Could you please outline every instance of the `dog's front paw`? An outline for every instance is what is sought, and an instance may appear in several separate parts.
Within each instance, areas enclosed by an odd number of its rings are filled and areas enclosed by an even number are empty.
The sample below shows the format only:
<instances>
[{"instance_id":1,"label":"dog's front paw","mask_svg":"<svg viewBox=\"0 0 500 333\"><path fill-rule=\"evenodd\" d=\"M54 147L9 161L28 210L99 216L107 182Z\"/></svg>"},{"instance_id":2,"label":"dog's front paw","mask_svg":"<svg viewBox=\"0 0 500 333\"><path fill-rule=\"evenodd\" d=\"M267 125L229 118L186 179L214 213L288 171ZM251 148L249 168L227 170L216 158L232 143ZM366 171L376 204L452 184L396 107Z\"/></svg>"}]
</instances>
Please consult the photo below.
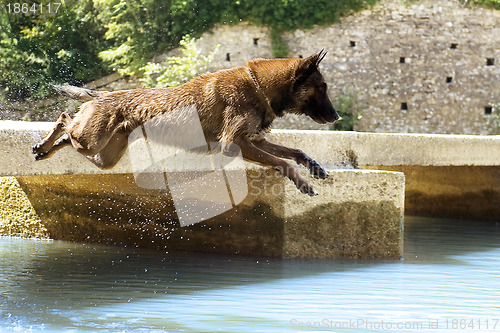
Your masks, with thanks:
<instances>
[{"instance_id":1,"label":"dog's front paw","mask_svg":"<svg viewBox=\"0 0 500 333\"><path fill-rule=\"evenodd\" d=\"M301 193L306 194L310 196L315 196L319 194L314 190L313 186L306 180L304 179L298 179L295 184L297 185L295 186L299 189Z\"/></svg>"},{"instance_id":2,"label":"dog's front paw","mask_svg":"<svg viewBox=\"0 0 500 333\"><path fill-rule=\"evenodd\" d=\"M36 153L35 157L35 161L37 161L45 159L49 157L50 155L49 153L45 152L41 153Z\"/></svg>"},{"instance_id":3,"label":"dog's front paw","mask_svg":"<svg viewBox=\"0 0 500 333\"><path fill-rule=\"evenodd\" d=\"M309 158L307 162L311 175L315 178L324 179L328 178L329 176L326 170L315 160L311 158Z\"/></svg>"},{"instance_id":4,"label":"dog's front paw","mask_svg":"<svg viewBox=\"0 0 500 333\"><path fill-rule=\"evenodd\" d=\"M35 144L32 148L32 152L33 154L37 154L41 152L42 152L42 144L40 143Z\"/></svg>"}]
</instances>

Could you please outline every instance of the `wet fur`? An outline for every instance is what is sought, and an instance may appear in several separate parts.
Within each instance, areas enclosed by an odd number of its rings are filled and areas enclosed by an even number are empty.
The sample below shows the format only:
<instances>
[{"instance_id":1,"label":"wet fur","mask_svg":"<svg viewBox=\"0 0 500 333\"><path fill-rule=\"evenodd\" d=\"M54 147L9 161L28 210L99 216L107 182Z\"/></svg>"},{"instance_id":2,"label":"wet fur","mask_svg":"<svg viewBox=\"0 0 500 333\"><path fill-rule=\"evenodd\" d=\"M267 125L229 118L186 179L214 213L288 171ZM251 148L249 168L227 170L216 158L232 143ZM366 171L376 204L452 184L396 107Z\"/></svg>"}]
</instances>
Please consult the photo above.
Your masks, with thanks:
<instances>
[{"instance_id":1,"label":"wet fur","mask_svg":"<svg viewBox=\"0 0 500 333\"><path fill-rule=\"evenodd\" d=\"M36 160L48 158L60 148L71 145L101 169L112 168L120 159L126 150L129 134L137 127L158 115L189 105L195 104L207 142L231 142L239 146L245 159L264 165L274 167L293 181L301 192L311 195L316 194L311 184L288 162L282 159L291 159L309 169L315 178L327 178L328 174L321 165L301 151L271 143L264 138L274 119L286 113L305 114L320 123L334 122L338 117L326 93L326 82L317 67L326 53L322 51L307 58L273 59L253 59L244 66L200 75L180 86L167 88L148 88L107 92L67 86L55 88L63 95L83 102L73 119L66 113L61 114L51 132L39 143L33 147Z\"/></svg>"}]
</instances>

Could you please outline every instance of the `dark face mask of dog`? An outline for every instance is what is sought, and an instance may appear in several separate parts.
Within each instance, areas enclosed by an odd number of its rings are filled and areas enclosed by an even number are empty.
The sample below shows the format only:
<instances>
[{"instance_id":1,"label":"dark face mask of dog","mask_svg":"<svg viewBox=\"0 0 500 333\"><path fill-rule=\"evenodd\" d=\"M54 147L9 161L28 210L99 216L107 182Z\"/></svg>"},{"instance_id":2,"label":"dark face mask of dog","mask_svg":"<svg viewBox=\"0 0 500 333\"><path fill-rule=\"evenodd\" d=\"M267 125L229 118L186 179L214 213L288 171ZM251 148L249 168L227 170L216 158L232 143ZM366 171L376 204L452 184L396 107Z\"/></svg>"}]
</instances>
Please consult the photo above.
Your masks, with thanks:
<instances>
[{"instance_id":1,"label":"dark face mask of dog","mask_svg":"<svg viewBox=\"0 0 500 333\"><path fill-rule=\"evenodd\" d=\"M297 69L295 75L295 81L292 90L293 99L291 105L290 111L297 114L304 114L310 117L316 122L321 124L335 122L339 117L332 104L327 93L327 85L323 77L318 68L319 64L327 53L322 51L302 60Z\"/></svg>"}]
</instances>

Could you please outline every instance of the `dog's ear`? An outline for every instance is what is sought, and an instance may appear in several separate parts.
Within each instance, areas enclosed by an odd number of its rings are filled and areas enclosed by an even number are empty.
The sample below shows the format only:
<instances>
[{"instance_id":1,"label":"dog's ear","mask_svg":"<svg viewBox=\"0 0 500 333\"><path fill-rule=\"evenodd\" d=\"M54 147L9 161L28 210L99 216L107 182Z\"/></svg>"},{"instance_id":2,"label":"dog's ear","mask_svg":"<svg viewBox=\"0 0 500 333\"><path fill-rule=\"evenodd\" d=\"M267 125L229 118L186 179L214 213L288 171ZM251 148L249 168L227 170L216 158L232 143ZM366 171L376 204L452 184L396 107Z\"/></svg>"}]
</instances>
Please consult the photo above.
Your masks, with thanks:
<instances>
[{"instance_id":1,"label":"dog's ear","mask_svg":"<svg viewBox=\"0 0 500 333\"><path fill-rule=\"evenodd\" d=\"M327 51L323 49L322 50L311 56L309 57L314 59L316 65L317 67L322 60L323 60L327 53Z\"/></svg>"},{"instance_id":2,"label":"dog's ear","mask_svg":"<svg viewBox=\"0 0 500 333\"><path fill-rule=\"evenodd\" d=\"M295 73L295 81L299 81L306 78L314 71L318 68L319 64L323 59L326 55L327 52L323 49L321 51L301 60L297 69Z\"/></svg>"}]
</instances>

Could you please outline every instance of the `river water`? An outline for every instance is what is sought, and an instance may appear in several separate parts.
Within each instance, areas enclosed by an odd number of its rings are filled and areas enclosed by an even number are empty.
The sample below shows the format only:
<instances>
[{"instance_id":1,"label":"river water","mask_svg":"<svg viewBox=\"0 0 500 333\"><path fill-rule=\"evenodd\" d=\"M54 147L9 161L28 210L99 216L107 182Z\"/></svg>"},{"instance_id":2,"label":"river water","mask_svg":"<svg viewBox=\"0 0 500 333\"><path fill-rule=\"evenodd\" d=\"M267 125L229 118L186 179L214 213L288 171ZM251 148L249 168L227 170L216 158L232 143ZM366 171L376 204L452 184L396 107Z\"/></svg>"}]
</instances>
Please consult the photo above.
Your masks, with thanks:
<instances>
[{"instance_id":1,"label":"river water","mask_svg":"<svg viewBox=\"0 0 500 333\"><path fill-rule=\"evenodd\" d=\"M161 253L143 250L88 244L84 245L58 241L41 241L0 237L0 332L279 332L500 332L500 223L491 223L408 217L405 221L405 246L403 259L386 261L342 260L307 260L245 257L205 254Z\"/></svg>"}]
</instances>

